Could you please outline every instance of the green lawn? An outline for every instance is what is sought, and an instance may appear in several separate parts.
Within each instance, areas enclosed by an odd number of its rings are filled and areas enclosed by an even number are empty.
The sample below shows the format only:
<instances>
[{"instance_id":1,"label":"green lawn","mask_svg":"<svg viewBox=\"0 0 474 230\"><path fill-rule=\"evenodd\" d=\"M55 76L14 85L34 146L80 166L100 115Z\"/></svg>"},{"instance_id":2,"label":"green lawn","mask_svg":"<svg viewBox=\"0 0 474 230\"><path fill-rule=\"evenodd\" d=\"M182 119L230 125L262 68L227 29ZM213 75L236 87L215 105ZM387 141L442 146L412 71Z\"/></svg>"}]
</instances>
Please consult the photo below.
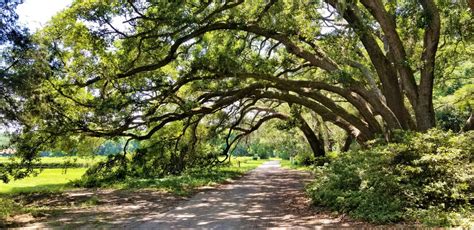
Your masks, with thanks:
<instances>
[{"instance_id":1,"label":"green lawn","mask_svg":"<svg viewBox=\"0 0 474 230\"><path fill-rule=\"evenodd\" d=\"M35 212L38 207L26 207L23 203L21 194L42 193L58 192L72 187L67 183L71 180L80 178L85 172L87 168L72 168L65 171L62 169L46 169L44 170L36 176L29 177L19 180L12 181L7 184L0 182L0 228L4 227L2 224L6 217L13 215Z\"/></svg>"},{"instance_id":2,"label":"green lawn","mask_svg":"<svg viewBox=\"0 0 474 230\"><path fill-rule=\"evenodd\" d=\"M65 171L62 169L45 169L36 176L33 176L18 180L12 181L7 184L0 182L0 194L15 194L20 193L43 192L54 192L63 190L71 187L67 184L70 180L74 180L80 178L85 172L87 168L70 168Z\"/></svg>"}]
</instances>

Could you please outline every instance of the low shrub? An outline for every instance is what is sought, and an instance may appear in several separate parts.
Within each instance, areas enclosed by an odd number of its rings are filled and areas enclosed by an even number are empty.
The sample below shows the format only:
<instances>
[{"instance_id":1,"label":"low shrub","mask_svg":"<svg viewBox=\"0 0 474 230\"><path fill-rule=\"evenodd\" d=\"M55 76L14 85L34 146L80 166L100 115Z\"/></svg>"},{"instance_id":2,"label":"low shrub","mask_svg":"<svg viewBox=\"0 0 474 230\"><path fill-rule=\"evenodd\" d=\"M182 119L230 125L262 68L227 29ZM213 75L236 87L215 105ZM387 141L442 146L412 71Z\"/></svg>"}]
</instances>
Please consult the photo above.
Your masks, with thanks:
<instances>
[{"instance_id":1,"label":"low shrub","mask_svg":"<svg viewBox=\"0 0 474 230\"><path fill-rule=\"evenodd\" d=\"M461 225L472 216L472 210L474 186L474 169L473 165L474 139L474 132L459 134L437 130L431 130L426 133L401 133L397 134L394 142L387 145L377 141L371 143L368 149L364 150L351 151L340 155L330 163L316 169L316 180L308 187L308 191L315 204L329 207L334 210L347 213L354 217L377 223L387 223L401 221L408 221L421 222L428 225L443 226Z\"/></svg>"},{"instance_id":2,"label":"low shrub","mask_svg":"<svg viewBox=\"0 0 474 230\"><path fill-rule=\"evenodd\" d=\"M300 152L295 156L295 160L296 160L298 164L305 166L308 166L313 164L315 160L315 159L312 153L308 152Z\"/></svg>"},{"instance_id":3,"label":"low shrub","mask_svg":"<svg viewBox=\"0 0 474 230\"><path fill-rule=\"evenodd\" d=\"M259 158L262 159L269 159L270 157L270 153L268 152L260 152L258 155Z\"/></svg>"},{"instance_id":4,"label":"low shrub","mask_svg":"<svg viewBox=\"0 0 474 230\"><path fill-rule=\"evenodd\" d=\"M16 213L17 211L22 209L21 205L20 205L13 201L13 199L1 198L0 199L0 220L5 218Z\"/></svg>"},{"instance_id":5,"label":"low shrub","mask_svg":"<svg viewBox=\"0 0 474 230\"><path fill-rule=\"evenodd\" d=\"M215 166L218 160L217 147L213 147L209 144L204 144L196 145L193 151L190 151L189 143L181 143L177 149L169 146L175 146L174 142L167 140L162 141L158 141L147 144L144 148L135 150L135 152L127 154L108 155L106 160L97 163L89 168L80 180L74 181L74 185L80 187L97 187L108 186L119 181L123 181L129 178L161 178L170 175L179 175L188 170L195 168L201 168L205 169Z\"/></svg>"},{"instance_id":6,"label":"low shrub","mask_svg":"<svg viewBox=\"0 0 474 230\"><path fill-rule=\"evenodd\" d=\"M281 159L285 160L289 160L290 159L290 155L289 153L285 151L282 151L278 153L278 155Z\"/></svg>"},{"instance_id":7,"label":"low shrub","mask_svg":"<svg viewBox=\"0 0 474 230\"><path fill-rule=\"evenodd\" d=\"M249 148L249 152L254 155L256 155L261 159L269 159L273 152L273 150L270 146L262 144L252 144Z\"/></svg>"}]
</instances>

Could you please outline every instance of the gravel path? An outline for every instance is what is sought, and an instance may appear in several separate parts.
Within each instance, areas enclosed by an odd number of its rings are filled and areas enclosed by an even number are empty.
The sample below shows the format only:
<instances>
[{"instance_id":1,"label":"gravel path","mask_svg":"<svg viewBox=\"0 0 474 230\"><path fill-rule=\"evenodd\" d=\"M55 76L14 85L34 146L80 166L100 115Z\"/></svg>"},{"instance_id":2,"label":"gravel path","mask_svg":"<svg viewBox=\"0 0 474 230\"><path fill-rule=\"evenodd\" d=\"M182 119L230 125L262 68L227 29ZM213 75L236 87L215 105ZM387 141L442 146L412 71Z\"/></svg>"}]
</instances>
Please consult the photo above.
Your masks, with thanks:
<instances>
[{"instance_id":1,"label":"gravel path","mask_svg":"<svg viewBox=\"0 0 474 230\"><path fill-rule=\"evenodd\" d=\"M217 229L246 229L302 227L321 228L325 227L338 228L359 225L356 223L352 223L320 213L311 208L303 193L304 181L310 179L309 174L301 171L282 169L277 161L268 161L233 183L224 185L216 189L199 193L168 212L146 216L135 222L116 227L130 229L171 229L194 228Z\"/></svg>"}]
</instances>

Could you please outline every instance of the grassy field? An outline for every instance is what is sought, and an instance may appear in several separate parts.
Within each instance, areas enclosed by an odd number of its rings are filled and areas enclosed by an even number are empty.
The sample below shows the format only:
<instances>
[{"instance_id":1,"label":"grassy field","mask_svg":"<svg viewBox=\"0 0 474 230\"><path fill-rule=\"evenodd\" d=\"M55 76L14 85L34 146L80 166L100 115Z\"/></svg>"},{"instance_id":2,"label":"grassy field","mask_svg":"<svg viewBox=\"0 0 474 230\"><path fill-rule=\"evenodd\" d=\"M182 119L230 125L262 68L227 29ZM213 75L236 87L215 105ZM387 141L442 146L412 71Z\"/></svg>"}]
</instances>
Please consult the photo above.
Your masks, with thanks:
<instances>
[{"instance_id":1,"label":"grassy field","mask_svg":"<svg viewBox=\"0 0 474 230\"><path fill-rule=\"evenodd\" d=\"M267 160L253 160L249 157L240 157L238 158L233 158L230 165L222 166L206 170L198 170L190 171L179 176L169 176L164 178L150 179L131 179L111 185L109 187L120 189L132 189L147 188L163 190L182 195L188 194L197 187L211 185L222 182L230 178L237 177L254 168ZM0 183L0 195L12 195L22 193L53 192L58 192L72 187L67 182L78 179L84 174L87 168L71 168L65 169L58 168L56 169L44 169L36 176L32 176L19 180L12 181L8 184ZM67 159L59 158L44 158L43 161L51 163L63 162ZM80 159L77 161L87 161L92 159Z\"/></svg>"},{"instance_id":2,"label":"grassy field","mask_svg":"<svg viewBox=\"0 0 474 230\"><path fill-rule=\"evenodd\" d=\"M21 193L52 192L57 192L71 187L68 183L72 180L79 179L85 172L88 169L83 167L81 168L48 168L41 170L37 176L31 176L23 179L11 181L7 184L0 182L0 195L6 195L4 194L12 195ZM62 164L66 162L72 162L85 165L91 165L101 160L105 159L105 157L86 158L72 157L41 157L41 164ZM7 157L0 157L0 163L7 163L13 160Z\"/></svg>"},{"instance_id":3,"label":"grassy field","mask_svg":"<svg viewBox=\"0 0 474 230\"><path fill-rule=\"evenodd\" d=\"M197 170L191 171L179 176L171 176L163 178L153 179L131 179L111 185L111 187L119 189L150 188L168 191L176 194L183 195L187 194L197 187L211 185L222 182L230 178L233 178L243 174L248 171L255 168L266 160L253 160L249 157L232 158L232 165L217 167L211 170ZM12 181L8 184L0 183L0 194L7 194L12 195L20 193L47 192L57 192L71 187L68 182L78 179L86 172L87 168L69 168L65 170L60 168L53 169L44 169L36 176L31 176L24 179ZM41 162L48 163L61 163L72 160L65 157L44 157ZM87 159L78 158L76 162L85 163L92 163L104 158ZM0 158L5 161L8 161L8 158Z\"/></svg>"},{"instance_id":4,"label":"grassy field","mask_svg":"<svg viewBox=\"0 0 474 230\"><path fill-rule=\"evenodd\" d=\"M106 159L106 157L104 156L96 156L94 157L44 157L40 157L41 161L39 161L43 164L61 164L67 162L82 164L92 164ZM0 157L0 163L7 163L12 161L10 160L19 160L15 158L5 157Z\"/></svg>"},{"instance_id":5,"label":"grassy field","mask_svg":"<svg viewBox=\"0 0 474 230\"><path fill-rule=\"evenodd\" d=\"M36 176L29 177L19 180L11 181L10 183L6 184L0 182L0 194L9 194L11 195L21 193L46 192L57 192L69 188L68 182L72 180L79 179L85 172L87 168L71 168L66 170L60 169L45 169Z\"/></svg>"}]
</instances>

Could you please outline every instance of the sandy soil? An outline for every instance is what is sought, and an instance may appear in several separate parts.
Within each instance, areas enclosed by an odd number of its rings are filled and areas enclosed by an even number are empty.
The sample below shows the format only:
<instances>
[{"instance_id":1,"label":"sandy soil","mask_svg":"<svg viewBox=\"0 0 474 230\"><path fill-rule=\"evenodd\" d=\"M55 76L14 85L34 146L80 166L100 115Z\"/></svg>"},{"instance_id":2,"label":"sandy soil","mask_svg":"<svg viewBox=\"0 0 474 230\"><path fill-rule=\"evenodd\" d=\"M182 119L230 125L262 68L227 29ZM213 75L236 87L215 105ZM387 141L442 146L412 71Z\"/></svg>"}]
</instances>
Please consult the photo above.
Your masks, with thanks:
<instances>
[{"instance_id":1,"label":"sandy soil","mask_svg":"<svg viewBox=\"0 0 474 230\"><path fill-rule=\"evenodd\" d=\"M157 213L166 212L175 207L188 198L174 196L168 193L148 190L131 191L127 190L109 190L101 189L97 190L84 189L69 191L61 194L47 195L43 195L39 197L27 197L32 200L28 205L33 206L48 207L44 211L40 211L32 216L31 214L18 216L11 220L10 227L18 227L36 229L63 227L75 229L108 228L119 225L136 221L136 220L151 213Z\"/></svg>"}]
</instances>

